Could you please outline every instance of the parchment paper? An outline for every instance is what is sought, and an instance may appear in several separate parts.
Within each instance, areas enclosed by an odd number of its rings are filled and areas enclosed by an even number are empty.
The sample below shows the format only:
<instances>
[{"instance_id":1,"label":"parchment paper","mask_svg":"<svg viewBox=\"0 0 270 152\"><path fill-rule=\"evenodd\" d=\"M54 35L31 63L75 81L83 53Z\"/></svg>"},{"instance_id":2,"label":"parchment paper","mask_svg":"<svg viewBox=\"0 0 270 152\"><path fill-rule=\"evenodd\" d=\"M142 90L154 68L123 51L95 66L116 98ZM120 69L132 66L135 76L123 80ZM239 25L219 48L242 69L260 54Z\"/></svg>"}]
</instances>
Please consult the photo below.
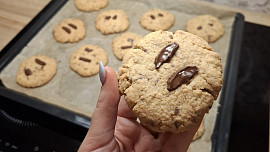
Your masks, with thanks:
<instances>
[{"instance_id":1,"label":"parchment paper","mask_svg":"<svg viewBox=\"0 0 270 152\"><path fill-rule=\"evenodd\" d=\"M206 5L200 5L194 2L181 0L110 0L107 7L97 12L88 13L77 10L74 4L74 1L68 1L66 5L50 20L24 48L2 72L1 71L0 77L6 87L13 90L24 93L32 97L36 97L44 102L90 117L95 107L101 85L99 81L98 75L90 77L82 77L80 76L69 68L69 57L73 51L85 44L93 44L102 47L107 53L109 57L108 66L112 67L117 72L121 62L112 54L112 39L121 33L118 34L104 35L95 29L95 19L100 12L112 9L121 9L125 11L129 17L130 25L127 31L136 33L142 36L144 36L150 32L141 27L139 23L139 20L142 14L150 9L157 8L166 10L172 13L175 17L175 22L173 27L169 31L175 31L179 29L185 30L186 21L197 15L206 14L211 14L219 18L225 27L225 34L218 40L214 43L209 44L215 49L213 50L217 52L221 55L223 67L225 69L225 63L228 50L230 37L235 13L222 10L218 8L212 8ZM48 83L41 87L31 89L22 87L17 84L15 79L18 66L24 59L37 54L41 54L49 56L55 59L58 64L58 70L54 78ZM86 37L82 40L76 43L72 43L62 44L55 41L52 35L53 28L61 21L68 18L73 18L80 19L86 24ZM215 123L218 105L218 101L215 101L209 113L205 117L205 131L202 137L191 144L189 151L211 151L211 137Z\"/></svg>"}]
</instances>

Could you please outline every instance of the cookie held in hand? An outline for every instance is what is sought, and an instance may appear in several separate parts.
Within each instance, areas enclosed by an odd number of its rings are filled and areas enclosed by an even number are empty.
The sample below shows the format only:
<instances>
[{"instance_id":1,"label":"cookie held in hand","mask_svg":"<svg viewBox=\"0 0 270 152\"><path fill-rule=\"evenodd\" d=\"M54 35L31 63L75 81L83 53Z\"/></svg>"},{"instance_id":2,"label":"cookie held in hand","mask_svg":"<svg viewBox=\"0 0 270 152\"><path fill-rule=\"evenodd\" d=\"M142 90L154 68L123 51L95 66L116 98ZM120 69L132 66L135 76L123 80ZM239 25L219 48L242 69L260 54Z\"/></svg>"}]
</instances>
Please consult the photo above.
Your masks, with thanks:
<instances>
[{"instance_id":1,"label":"cookie held in hand","mask_svg":"<svg viewBox=\"0 0 270 152\"><path fill-rule=\"evenodd\" d=\"M119 69L118 79L120 92L124 95L127 103L130 108L139 119L142 124L153 131L160 132L164 132L179 133L189 129L199 123L199 119L204 113L208 112L212 105L214 100L218 97L222 84L222 70L221 59L218 53L212 51L212 49L204 39L184 31L179 30L174 33L166 31L158 31L150 33L138 41L131 51L126 54Z\"/></svg>"}]
</instances>

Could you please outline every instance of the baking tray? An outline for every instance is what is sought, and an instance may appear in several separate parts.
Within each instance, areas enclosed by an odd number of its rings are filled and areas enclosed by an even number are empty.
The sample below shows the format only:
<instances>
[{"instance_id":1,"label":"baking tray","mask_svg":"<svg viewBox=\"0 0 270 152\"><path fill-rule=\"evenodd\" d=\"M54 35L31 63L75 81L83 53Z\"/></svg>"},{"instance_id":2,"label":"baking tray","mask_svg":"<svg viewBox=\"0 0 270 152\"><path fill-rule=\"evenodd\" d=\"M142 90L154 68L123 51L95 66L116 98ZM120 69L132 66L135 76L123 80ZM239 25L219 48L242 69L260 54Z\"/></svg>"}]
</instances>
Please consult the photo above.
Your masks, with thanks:
<instances>
[{"instance_id":1,"label":"baking tray","mask_svg":"<svg viewBox=\"0 0 270 152\"><path fill-rule=\"evenodd\" d=\"M220 107L218 108L218 112L214 131L211 139L212 143L212 151L226 151L228 141L232 111L235 84L237 73L238 61L239 55L242 39L242 34L244 23L244 17L240 14L236 12L234 23L232 28L229 51L226 61L226 67L224 73L224 82L219 102L220 102ZM53 0L20 32L0 53L0 72L6 67L27 44L54 15L62 6L64 6L67 0ZM9 99L13 102L21 104L51 116L50 119L59 119L85 129L88 129L91 119L82 115L48 104L39 101L39 99L33 98L19 92L16 92L5 87L1 83L0 88L0 97ZM8 102L4 102L5 105L12 104ZM43 122L42 120L35 120Z\"/></svg>"}]
</instances>

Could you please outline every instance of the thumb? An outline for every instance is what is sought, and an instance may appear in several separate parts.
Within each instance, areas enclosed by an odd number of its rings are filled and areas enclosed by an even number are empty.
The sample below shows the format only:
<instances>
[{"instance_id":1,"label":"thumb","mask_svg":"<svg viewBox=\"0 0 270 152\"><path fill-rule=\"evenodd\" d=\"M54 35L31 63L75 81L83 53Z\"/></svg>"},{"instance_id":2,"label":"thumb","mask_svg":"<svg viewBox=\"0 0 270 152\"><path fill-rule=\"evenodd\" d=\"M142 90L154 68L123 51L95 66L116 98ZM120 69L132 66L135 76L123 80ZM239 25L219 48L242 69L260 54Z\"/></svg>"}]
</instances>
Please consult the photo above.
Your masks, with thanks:
<instances>
[{"instance_id":1,"label":"thumb","mask_svg":"<svg viewBox=\"0 0 270 152\"><path fill-rule=\"evenodd\" d=\"M115 125L117 117L118 106L120 98L120 95L118 89L118 83L116 75L112 68L108 67L104 68L102 64L102 62L100 66L100 71L105 71L105 73L100 72L100 78L102 82L102 85L97 104L92 116L89 130L81 146L91 144L93 146L98 147L111 140L114 138L114 133Z\"/></svg>"}]
</instances>

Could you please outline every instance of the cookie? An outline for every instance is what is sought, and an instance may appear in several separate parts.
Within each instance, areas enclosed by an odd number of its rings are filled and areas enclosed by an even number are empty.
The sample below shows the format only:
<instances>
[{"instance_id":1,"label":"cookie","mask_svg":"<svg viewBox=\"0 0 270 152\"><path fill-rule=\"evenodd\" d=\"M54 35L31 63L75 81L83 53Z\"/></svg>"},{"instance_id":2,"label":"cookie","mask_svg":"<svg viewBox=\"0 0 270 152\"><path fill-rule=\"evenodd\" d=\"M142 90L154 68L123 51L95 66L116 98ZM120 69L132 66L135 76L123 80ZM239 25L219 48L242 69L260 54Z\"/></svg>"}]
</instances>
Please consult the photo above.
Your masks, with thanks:
<instances>
[{"instance_id":1,"label":"cookie","mask_svg":"<svg viewBox=\"0 0 270 152\"><path fill-rule=\"evenodd\" d=\"M70 68L74 71L78 73L80 75L85 77L94 75L98 73L99 69L99 63L101 60L103 64L106 65L108 61L108 58L106 52L101 48L97 46L89 44L87 44L80 47L75 51L74 51L70 57L69 64Z\"/></svg>"},{"instance_id":2,"label":"cookie","mask_svg":"<svg viewBox=\"0 0 270 152\"><path fill-rule=\"evenodd\" d=\"M88 12L97 11L107 6L108 4L108 0L75 0L75 5L77 8L78 9L82 11Z\"/></svg>"},{"instance_id":3,"label":"cookie","mask_svg":"<svg viewBox=\"0 0 270 152\"><path fill-rule=\"evenodd\" d=\"M203 120L199 127L193 138L193 141L198 139L203 135L204 131L204 122Z\"/></svg>"},{"instance_id":4,"label":"cookie","mask_svg":"<svg viewBox=\"0 0 270 152\"><path fill-rule=\"evenodd\" d=\"M53 30L53 35L56 41L61 42L59 43L76 42L84 38L86 33L85 27L83 22L81 20L75 19L68 19L61 21Z\"/></svg>"},{"instance_id":5,"label":"cookie","mask_svg":"<svg viewBox=\"0 0 270 152\"><path fill-rule=\"evenodd\" d=\"M218 53L214 52L206 41L197 36L183 31L179 30L174 33L166 31L158 31L150 33L136 43L133 48L125 55L118 73L119 91L123 94L128 105L143 125L152 130L158 132L167 132L178 133L189 129L199 122L201 115L209 111L214 101L218 97L222 84L222 70L221 59Z\"/></svg>"},{"instance_id":6,"label":"cookie","mask_svg":"<svg viewBox=\"0 0 270 152\"><path fill-rule=\"evenodd\" d=\"M202 38L208 42L214 42L221 37L224 33L224 28L223 24L219 21L219 19L211 15L199 15L201 16L197 16L189 20L186 25L186 30L191 33L196 35Z\"/></svg>"},{"instance_id":7,"label":"cookie","mask_svg":"<svg viewBox=\"0 0 270 152\"><path fill-rule=\"evenodd\" d=\"M127 52L131 50L133 46L138 40L142 38L142 37L134 33L130 32L126 32L126 33L120 35L114 38L112 43L112 47L114 55L120 60L122 60L124 55Z\"/></svg>"},{"instance_id":8,"label":"cookie","mask_svg":"<svg viewBox=\"0 0 270 152\"><path fill-rule=\"evenodd\" d=\"M47 83L53 78L56 73L57 69L57 65L56 61L52 58L42 55L34 55L36 56L32 56L24 60L19 66L16 76L16 82L20 85L24 87L32 88L41 86Z\"/></svg>"},{"instance_id":9,"label":"cookie","mask_svg":"<svg viewBox=\"0 0 270 152\"><path fill-rule=\"evenodd\" d=\"M128 17L124 11L122 10L109 10L101 13L97 16L95 23L96 29L100 31L101 33L105 34L109 34L122 32L128 29L129 25L129 21Z\"/></svg>"},{"instance_id":10,"label":"cookie","mask_svg":"<svg viewBox=\"0 0 270 152\"><path fill-rule=\"evenodd\" d=\"M148 30L152 31L163 30L167 30L171 27L173 26L174 22L174 15L171 13L164 10L158 9L154 9L146 12L141 16L140 21L141 26Z\"/></svg>"}]
</instances>

